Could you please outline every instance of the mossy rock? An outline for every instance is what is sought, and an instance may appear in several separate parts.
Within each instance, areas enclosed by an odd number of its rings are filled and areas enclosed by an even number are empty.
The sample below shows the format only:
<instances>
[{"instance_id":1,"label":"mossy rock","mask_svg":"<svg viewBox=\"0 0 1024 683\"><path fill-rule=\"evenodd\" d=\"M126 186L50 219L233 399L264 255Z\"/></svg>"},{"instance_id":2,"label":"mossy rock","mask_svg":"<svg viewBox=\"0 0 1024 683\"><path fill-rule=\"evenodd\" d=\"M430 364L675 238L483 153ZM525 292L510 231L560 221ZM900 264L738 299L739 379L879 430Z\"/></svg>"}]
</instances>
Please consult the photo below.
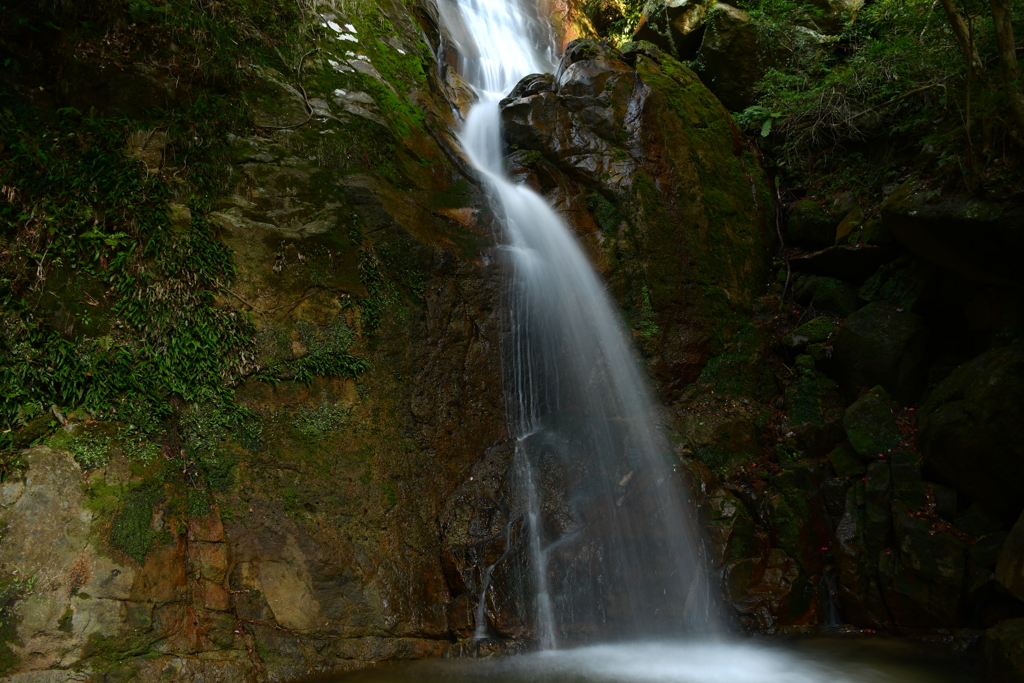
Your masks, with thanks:
<instances>
[{"instance_id":1,"label":"mossy rock","mask_svg":"<svg viewBox=\"0 0 1024 683\"><path fill-rule=\"evenodd\" d=\"M913 310L927 301L932 290L936 270L935 266L911 257L903 257L888 264L884 265L861 286L857 293L860 298L868 302L886 301L898 307Z\"/></svg>"},{"instance_id":2,"label":"mossy rock","mask_svg":"<svg viewBox=\"0 0 1024 683\"><path fill-rule=\"evenodd\" d=\"M821 204L812 200L806 199L798 202L790 207L786 230L787 242L803 246L822 247L831 245L834 241L835 220L824 208Z\"/></svg>"},{"instance_id":3,"label":"mossy rock","mask_svg":"<svg viewBox=\"0 0 1024 683\"><path fill-rule=\"evenodd\" d=\"M817 310L828 312L840 317L845 318L857 309L857 294L853 287L847 283L836 278L825 278L819 279L811 299L811 305Z\"/></svg>"},{"instance_id":4,"label":"mossy rock","mask_svg":"<svg viewBox=\"0 0 1024 683\"><path fill-rule=\"evenodd\" d=\"M892 412L892 401L882 386L877 386L865 394L847 409L843 420L844 426L852 448L861 456L870 458L887 452L900 444L901 436Z\"/></svg>"},{"instance_id":5,"label":"mossy rock","mask_svg":"<svg viewBox=\"0 0 1024 683\"><path fill-rule=\"evenodd\" d=\"M801 325L783 338L782 342L788 349L799 350L810 344L818 344L827 341L835 327L835 323L829 317L819 317Z\"/></svg>"}]
</instances>

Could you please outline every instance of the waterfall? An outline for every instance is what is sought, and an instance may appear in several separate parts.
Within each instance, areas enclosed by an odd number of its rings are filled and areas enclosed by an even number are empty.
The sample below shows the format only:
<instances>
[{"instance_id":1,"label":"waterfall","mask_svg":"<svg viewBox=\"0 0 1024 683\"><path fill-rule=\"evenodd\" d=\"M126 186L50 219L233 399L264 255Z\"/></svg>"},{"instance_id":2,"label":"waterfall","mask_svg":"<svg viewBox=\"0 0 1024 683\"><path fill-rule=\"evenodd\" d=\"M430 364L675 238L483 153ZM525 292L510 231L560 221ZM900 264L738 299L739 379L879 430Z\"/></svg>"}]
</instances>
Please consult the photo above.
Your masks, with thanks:
<instances>
[{"instance_id":1,"label":"waterfall","mask_svg":"<svg viewBox=\"0 0 1024 683\"><path fill-rule=\"evenodd\" d=\"M658 422L658 413L622 321L611 298L567 226L540 195L509 180L504 168L499 101L527 74L554 71L555 42L547 22L518 0L442 0L441 15L461 55L460 73L479 95L460 132L461 145L486 184L500 227L501 250L510 263L504 378L509 427L516 444L514 464L530 571L522 577L524 604L540 646L553 649L558 643L674 634L710 628L709 590L697 535L686 507L686 486L678 462ZM482 593L476 633L487 634ZM490 587L492 567L487 567L483 593Z\"/></svg>"}]
</instances>

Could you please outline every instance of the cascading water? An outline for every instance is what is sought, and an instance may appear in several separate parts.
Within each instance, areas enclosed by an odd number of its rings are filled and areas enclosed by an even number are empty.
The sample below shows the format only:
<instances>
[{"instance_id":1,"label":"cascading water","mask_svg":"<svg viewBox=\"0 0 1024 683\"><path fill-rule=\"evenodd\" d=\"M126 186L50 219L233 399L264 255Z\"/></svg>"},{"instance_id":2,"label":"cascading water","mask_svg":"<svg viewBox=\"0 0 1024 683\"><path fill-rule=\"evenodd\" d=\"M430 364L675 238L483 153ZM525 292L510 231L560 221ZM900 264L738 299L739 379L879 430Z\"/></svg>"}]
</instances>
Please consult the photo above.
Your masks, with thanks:
<instances>
[{"instance_id":1,"label":"cascading water","mask_svg":"<svg viewBox=\"0 0 1024 683\"><path fill-rule=\"evenodd\" d=\"M685 485L673 466L674 456L658 424L656 411L615 306L568 228L540 195L510 181L505 173L499 101L525 75L553 70L554 43L549 26L518 0L455 0L457 7L442 1L441 14L461 53L461 73L480 98L467 117L459 140L488 185L496 214L502 218L501 242L512 266L508 294L505 383L510 431L516 440L515 464L525 539L521 551L529 557L522 598L542 647L552 648L559 642L657 635L709 629L709 590L700 558L697 535L685 509ZM482 594L476 634L487 634ZM493 565L485 570L483 592L489 587Z\"/></svg>"}]
</instances>

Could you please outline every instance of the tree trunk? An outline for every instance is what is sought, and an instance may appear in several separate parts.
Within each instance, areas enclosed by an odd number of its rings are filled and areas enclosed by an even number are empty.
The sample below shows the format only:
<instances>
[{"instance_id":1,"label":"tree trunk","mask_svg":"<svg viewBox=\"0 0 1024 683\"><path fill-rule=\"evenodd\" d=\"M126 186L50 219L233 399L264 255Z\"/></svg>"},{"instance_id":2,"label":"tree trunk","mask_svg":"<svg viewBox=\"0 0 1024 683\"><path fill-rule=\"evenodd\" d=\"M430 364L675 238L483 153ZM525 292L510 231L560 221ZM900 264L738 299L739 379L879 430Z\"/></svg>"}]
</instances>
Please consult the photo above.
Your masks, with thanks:
<instances>
[{"instance_id":1,"label":"tree trunk","mask_svg":"<svg viewBox=\"0 0 1024 683\"><path fill-rule=\"evenodd\" d=\"M963 15L955 5L953 0L942 0L942 5L946 14L948 22L954 34L956 40L967 62L971 78L975 80L980 76L982 63L976 47L972 39L970 29ZM1002 0L991 0L996 3Z\"/></svg>"},{"instance_id":2,"label":"tree trunk","mask_svg":"<svg viewBox=\"0 0 1024 683\"><path fill-rule=\"evenodd\" d=\"M1018 141L1024 140L1024 97L1019 88L1017 82L1020 76L1017 61L1015 40L1012 27L1009 0L990 0L990 5L993 17L996 38L999 54L1005 95L1014 120L1015 127L1014 136Z\"/></svg>"}]
</instances>

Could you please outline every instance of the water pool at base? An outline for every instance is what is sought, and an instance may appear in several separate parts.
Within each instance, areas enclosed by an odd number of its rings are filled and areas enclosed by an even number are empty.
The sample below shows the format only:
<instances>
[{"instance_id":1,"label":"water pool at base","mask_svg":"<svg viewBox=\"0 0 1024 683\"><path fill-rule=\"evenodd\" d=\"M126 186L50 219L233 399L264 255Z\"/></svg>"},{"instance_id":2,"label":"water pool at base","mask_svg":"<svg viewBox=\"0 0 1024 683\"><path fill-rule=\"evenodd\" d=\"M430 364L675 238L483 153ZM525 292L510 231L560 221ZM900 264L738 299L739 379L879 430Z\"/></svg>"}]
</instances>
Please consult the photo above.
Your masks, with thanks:
<instances>
[{"instance_id":1,"label":"water pool at base","mask_svg":"<svg viewBox=\"0 0 1024 683\"><path fill-rule=\"evenodd\" d=\"M775 643L760 641L712 641L650 642L592 646L487 659L440 659L379 667L343 675L316 679L320 683L713 683L965 683L979 680L969 659L922 649L902 639L816 639Z\"/></svg>"}]
</instances>

